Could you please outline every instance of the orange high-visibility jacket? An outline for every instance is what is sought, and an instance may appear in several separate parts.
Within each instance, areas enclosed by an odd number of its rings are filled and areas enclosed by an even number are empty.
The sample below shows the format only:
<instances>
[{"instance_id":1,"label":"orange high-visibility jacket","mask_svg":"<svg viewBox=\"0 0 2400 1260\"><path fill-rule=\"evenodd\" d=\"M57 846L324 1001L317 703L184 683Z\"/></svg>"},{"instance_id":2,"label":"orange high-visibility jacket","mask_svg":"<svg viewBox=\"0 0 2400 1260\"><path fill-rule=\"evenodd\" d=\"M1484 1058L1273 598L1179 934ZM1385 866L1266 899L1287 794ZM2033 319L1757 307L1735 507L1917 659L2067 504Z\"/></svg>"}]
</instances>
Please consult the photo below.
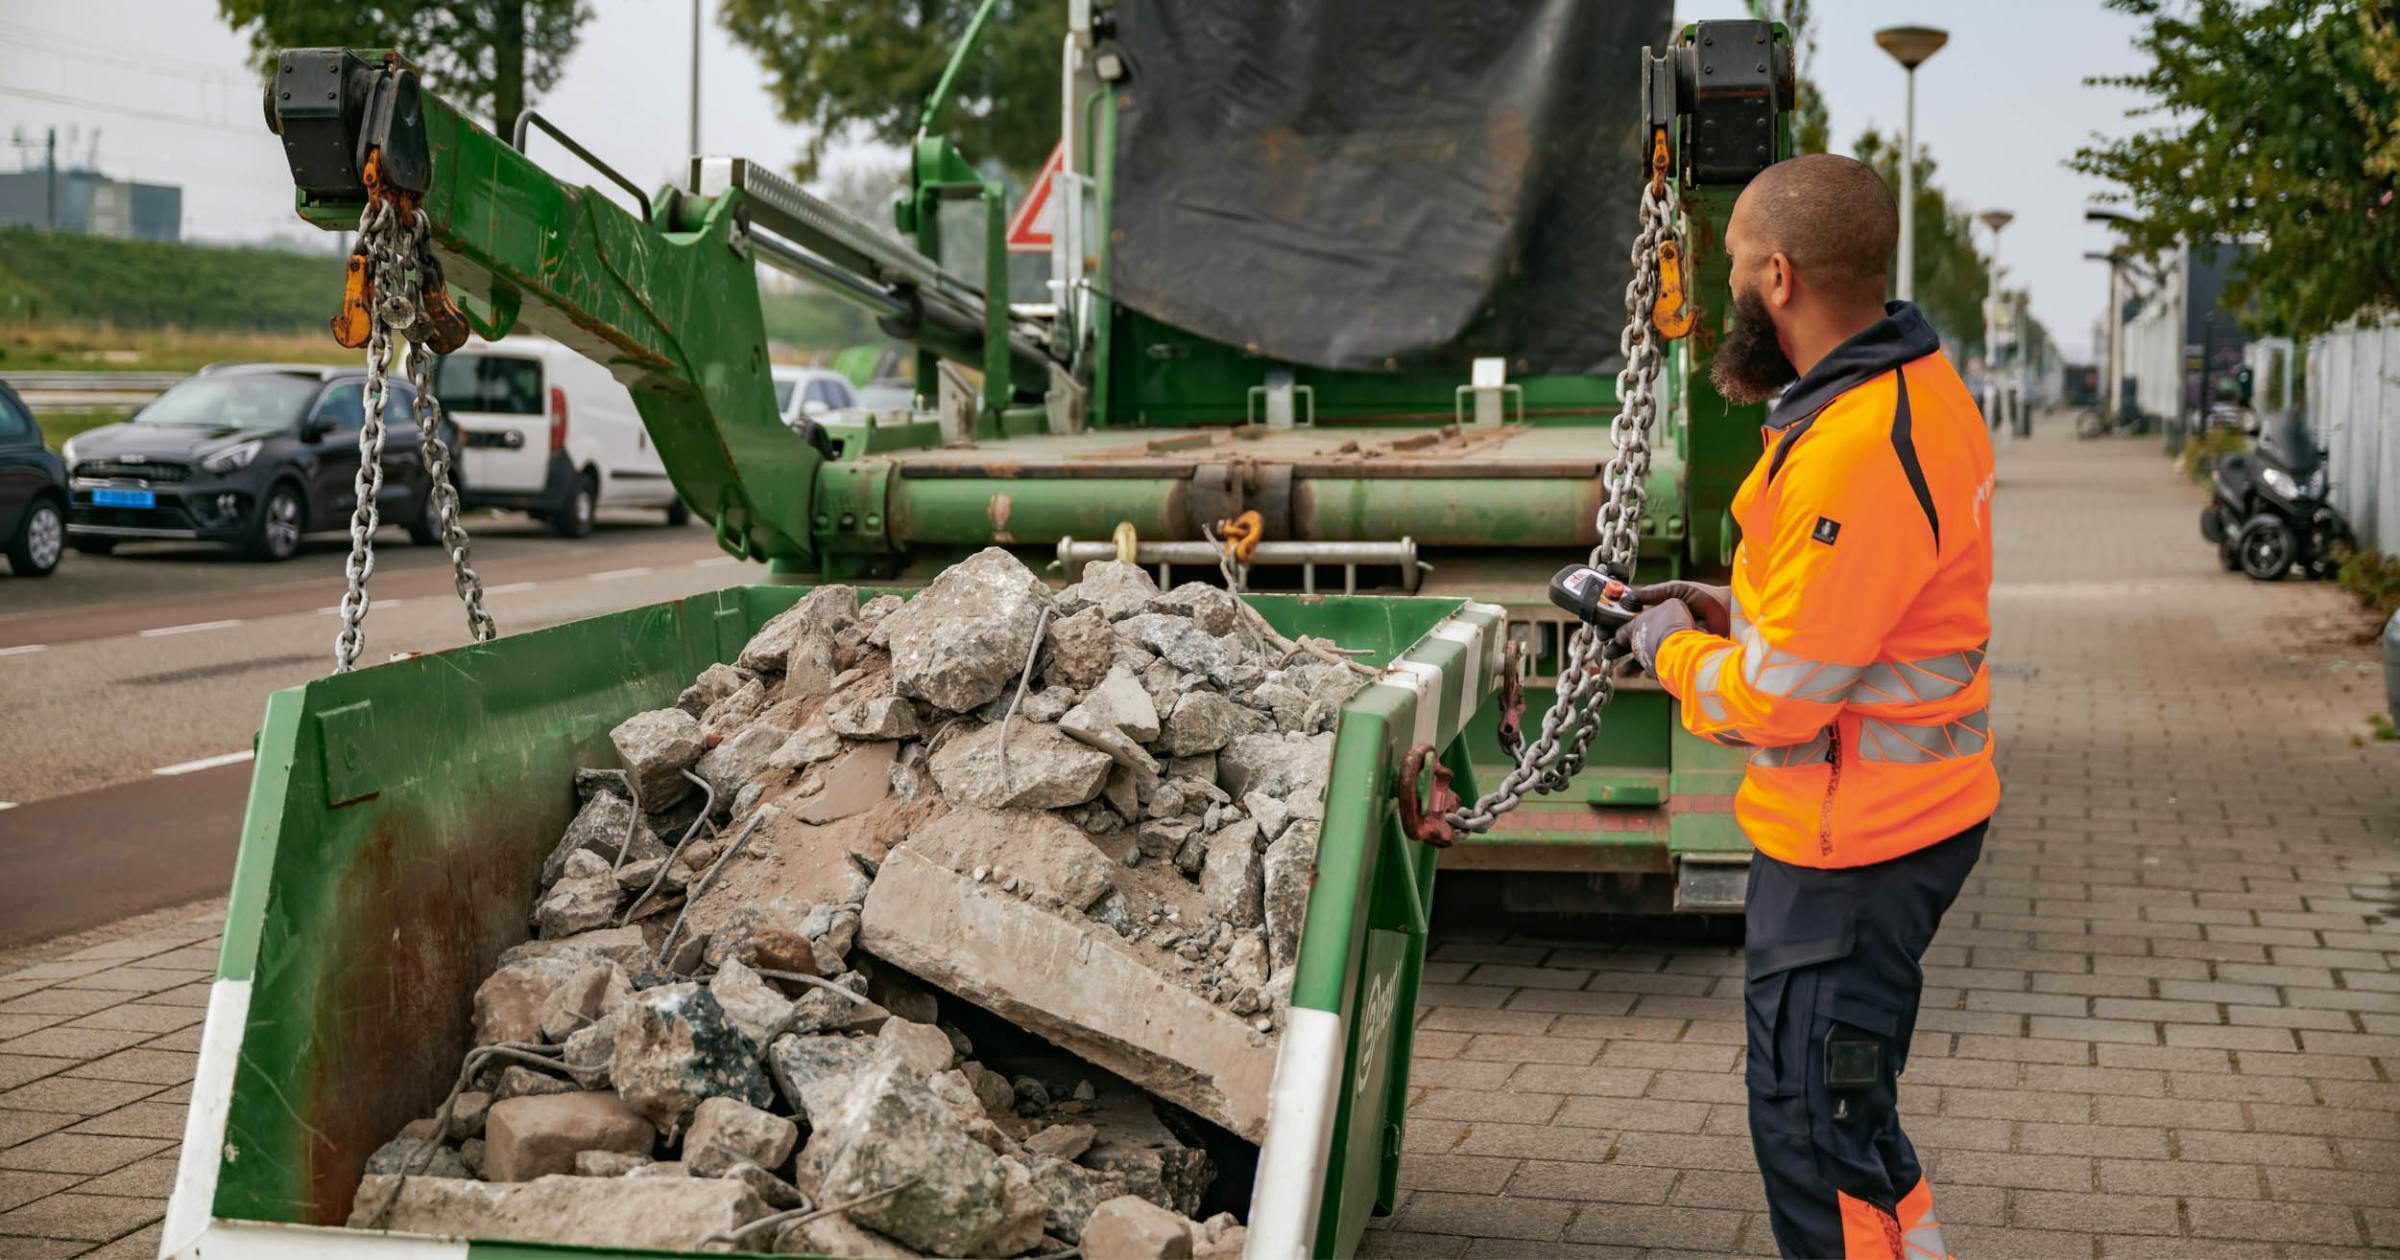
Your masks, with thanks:
<instances>
[{"instance_id":1,"label":"orange high-visibility jacket","mask_svg":"<svg viewBox=\"0 0 2400 1260\"><path fill-rule=\"evenodd\" d=\"M1731 638L1690 630L1670 635L1656 655L1658 678L1679 699L1686 728L1716 742L1753 748L1735 809L1740 825L1759 851L1792 864L1836 869L1887 860L1947 838L1991 816L1999 797L1987 704L1993 458L1982 416L1929 326L1912 305L1893 302L1886 317L1827 355L1793 386L1767 419L1765 451L1733 501L1742 540L1733 563Z\"/></svg>"}]
</instances>

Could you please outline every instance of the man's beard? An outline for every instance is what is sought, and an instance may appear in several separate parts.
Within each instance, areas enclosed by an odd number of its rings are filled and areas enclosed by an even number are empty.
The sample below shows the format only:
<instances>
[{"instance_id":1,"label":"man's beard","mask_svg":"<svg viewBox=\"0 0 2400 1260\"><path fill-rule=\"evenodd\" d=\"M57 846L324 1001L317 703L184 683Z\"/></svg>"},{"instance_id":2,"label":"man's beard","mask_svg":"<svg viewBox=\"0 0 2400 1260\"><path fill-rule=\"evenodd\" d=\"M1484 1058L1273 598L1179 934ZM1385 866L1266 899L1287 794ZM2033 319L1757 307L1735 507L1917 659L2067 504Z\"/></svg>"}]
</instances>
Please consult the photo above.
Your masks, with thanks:
<instances>
[{"instance_id":1,"label":"man's beard","mask_svg":"<svg viewBox=\"0 0 2400 1260\"><path fill-rule=\"evenodd\" d=\"M1765 303L1754 289L1734 296L1732 326L1718 346L1709 375L1719 393L1734 404L1762 403L1798 376L1797 371L1781 349Z\"/></svg>"}]
</instances>

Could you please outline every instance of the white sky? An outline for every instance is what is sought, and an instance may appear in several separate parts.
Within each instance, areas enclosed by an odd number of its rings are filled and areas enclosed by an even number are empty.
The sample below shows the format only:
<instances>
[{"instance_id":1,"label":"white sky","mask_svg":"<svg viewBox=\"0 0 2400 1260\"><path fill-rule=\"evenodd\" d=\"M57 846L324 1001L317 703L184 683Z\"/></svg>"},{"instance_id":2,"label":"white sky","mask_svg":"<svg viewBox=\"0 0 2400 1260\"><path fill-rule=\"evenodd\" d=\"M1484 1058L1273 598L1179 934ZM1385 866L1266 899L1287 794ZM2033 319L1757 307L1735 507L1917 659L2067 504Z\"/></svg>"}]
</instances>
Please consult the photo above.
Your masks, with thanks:
<instances>
[{"instance_id":1,"label":"white sky","mask_svg":"<svg viewBox=\"0 0 2400 1260\"><path fill-rule=\"evenodd\" d=\"M1978 209L1998 205L2017 212L2001 253L2012 283L2030 288L2034 310L2071 355L2089 357L2092 325L2105 306L2105 269L2080 257L2107 244L2105 232L2080 220L2093 184L2059 165L2094 130L2123 133L2127 95L2082 87L2085 75L2138 71L2133 22L2091 0L2034 0L1968 5L1931 0L1819 0L1818 52L1812 71L1828 99L1835 150L1842 152L1869 123L1897 133L1903 112L1904 75L1870 39L1876 27L1908 23L1947 27L1953 42L1920 70L1918 136L1942 165L1936 178L1956 199ZM323 249L332 241L291 216L289 179L277 143L264 127L245 42L218 19L214 0L0 0L0 137L59 130L62 166L96 147L100 166L112 175L184 185L184 234L209 241L281 240ZM645 187L679 175L686 147L690 7L686 0L602 0L557 88L538 104L556 122ZM806 137L775 119L758 66L725 37L710 6L703 37L702 148L783 164ZM1682 0L1679 18L1746 16L1743 0ZM836 151L831 164L878 160L875 149L851 144ZM543 141L535 151L565 170L573 160Z\"/></svg>"}]
</instances>

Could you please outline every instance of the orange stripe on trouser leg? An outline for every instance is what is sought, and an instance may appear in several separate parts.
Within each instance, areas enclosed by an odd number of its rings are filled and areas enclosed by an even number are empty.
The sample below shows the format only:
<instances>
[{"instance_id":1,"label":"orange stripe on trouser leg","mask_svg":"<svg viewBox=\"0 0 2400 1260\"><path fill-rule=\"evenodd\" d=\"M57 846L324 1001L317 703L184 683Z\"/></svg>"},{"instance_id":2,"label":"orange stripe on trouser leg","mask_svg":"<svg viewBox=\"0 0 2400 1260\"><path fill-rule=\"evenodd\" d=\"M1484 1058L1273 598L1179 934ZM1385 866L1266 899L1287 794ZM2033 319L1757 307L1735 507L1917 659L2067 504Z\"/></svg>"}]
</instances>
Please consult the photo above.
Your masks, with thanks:
<instances>
[{"instance_id":1,"label":"orange stripe on trouser leg","mask_svg":"<svg viewBox=\"0 0 2400 1260\"><path fill-rule=\"evenodd\" d=\"M1843 1231L1845 1260L1905 1260L1902 1248L1902 1231L1896 1217L1846 1193L1836 1191Z\"/></svg>"},{"instance_id":2,"label":"orange stripe on trouser leg","mask_svg":"<svg viewBox=\"0 0 2400 1260\"><path fill-rule=\"evenodd\" d=\"M1899 1202L1897 1215L1902 1231L1902 1243L1905 1249L1905 1260L1948 1260L1949 1255L1942 1235L1939 1221L1933 1216L1933 1202L1928 1181L1920 1177L1916 1184Z\"/></svg>"}]
</instances>

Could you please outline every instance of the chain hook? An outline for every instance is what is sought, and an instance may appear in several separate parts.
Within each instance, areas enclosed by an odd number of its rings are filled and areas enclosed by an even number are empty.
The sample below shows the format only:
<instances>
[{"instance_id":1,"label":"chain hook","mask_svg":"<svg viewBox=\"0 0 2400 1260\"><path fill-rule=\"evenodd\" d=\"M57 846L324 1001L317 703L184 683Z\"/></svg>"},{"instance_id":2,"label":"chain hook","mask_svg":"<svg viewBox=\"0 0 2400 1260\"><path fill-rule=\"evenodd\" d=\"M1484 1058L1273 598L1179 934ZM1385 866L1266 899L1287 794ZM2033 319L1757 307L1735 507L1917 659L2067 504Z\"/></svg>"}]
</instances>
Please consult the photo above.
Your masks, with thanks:
<instances>
[{"instance_id":1,"label":"chain hook","mask_svg":"<svg viewBox=\"0 0 2400 1260\"><path fill-rule=\"evenodd\" d=\"M1397 785L1397 800L1404 832L1412 838L1439 849L1451 847L1457 837L1450 815L1460 808L1460 800L1450 786L1452 771L1435 759L1436 750L1429 744L1420 744L1410 749L1403 760L1400 779ZM1419 784L1429 764L1432 772L1430 790L1420 798Z\"/></svg>"}]
</instances>

